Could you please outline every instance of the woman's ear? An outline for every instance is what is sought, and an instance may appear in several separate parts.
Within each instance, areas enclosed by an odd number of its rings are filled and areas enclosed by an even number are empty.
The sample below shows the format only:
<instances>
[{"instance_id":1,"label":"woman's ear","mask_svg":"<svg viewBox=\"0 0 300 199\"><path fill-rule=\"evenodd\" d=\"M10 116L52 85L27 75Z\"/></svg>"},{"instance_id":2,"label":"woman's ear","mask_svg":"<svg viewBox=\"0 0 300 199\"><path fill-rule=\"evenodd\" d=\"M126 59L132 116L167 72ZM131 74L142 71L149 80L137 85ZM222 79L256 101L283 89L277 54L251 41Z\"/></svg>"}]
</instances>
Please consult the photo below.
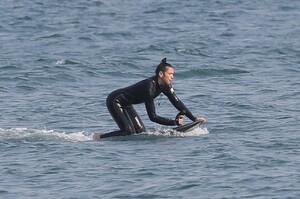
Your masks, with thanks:
<instances>
[{"instance_id":1,"label":"woman's ear","mask_svg":"<svg viewBox=\"0 0 300 199\"><path fill-rule=\"evenodd\" d=\"M163 72L161 70L159 73L159 77L163 77Z\"/></svg>"}]
</instances>

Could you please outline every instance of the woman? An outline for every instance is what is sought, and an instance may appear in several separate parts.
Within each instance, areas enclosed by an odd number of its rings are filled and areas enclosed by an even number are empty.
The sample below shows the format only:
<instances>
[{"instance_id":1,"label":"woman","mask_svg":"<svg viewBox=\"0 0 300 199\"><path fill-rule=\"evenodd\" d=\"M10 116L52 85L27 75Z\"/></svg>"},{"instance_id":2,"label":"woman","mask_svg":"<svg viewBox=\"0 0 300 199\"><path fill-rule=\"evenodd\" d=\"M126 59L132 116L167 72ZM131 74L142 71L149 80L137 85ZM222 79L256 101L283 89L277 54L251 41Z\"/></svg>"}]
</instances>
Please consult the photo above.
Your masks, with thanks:
<instances>
[{"instance_id":1,"label":"woman","mask_svg":"<svg viewBox=\"0 0 300 199\"><path fill-rule=\"evenodd\" d=\"M199 121L203 123L207 121L203 118L197 118L192 114L175 94L171 84L174 77L174 69L172 65L167 62L165 57L156 68L156 76L145 79L126 88L119 89L109 94L106 101L108 110L118 125L120 130L104 134L94 134L92 138L97 139L115 136L123 136L138 133L145 132L146 128L132 105L134 104L145 103L147 113L151 121L164 125L182 125L183 119L183 114L178 114L174 120L162 117L157 115L155 109L154 100L160 93L164 93L168 98L174 107L193 121Z\"/></svg>"}]
</instances>

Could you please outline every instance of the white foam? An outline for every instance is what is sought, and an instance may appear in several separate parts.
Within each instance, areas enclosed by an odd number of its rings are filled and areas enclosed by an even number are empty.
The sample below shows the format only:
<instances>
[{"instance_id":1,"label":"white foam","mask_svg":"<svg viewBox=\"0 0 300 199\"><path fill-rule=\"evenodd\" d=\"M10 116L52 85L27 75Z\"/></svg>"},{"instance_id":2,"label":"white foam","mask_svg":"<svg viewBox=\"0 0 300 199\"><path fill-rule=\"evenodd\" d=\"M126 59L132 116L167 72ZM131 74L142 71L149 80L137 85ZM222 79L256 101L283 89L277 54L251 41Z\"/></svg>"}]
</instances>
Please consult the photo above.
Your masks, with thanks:
<instances>
[{"instance_id":1,"label":"white foam","mask_svg":"<svg viewBox=\"0 0 300 199\"><path fill-rule=\"evenodd\" d=\"M89 141L93 140L93 133L89 134L83 131L81 132L68 133L64 132L59 132L52 130L44 130L24 128L18 128L4 129L0 128L0 140L19 140L27 142L50 141L65 141L76 142ZM141 135L152 135L156 136L175 137L186 137L199 136L204 135L209 133L208 129L199 127L187 132L178 132L171 129L165 129L145 132ZM138 135L140 134L135 134Z\"/></svg>"},{"instance_id":2,"label":"white foam","mask_svg":"<svg viewBox=\"0 0 300 199\"><path fill-rule=\"evenodd\" d=\"M80 141L87 141L92 140L92 135L89 135L83 131L84 132L77 132L71 133L59 132L52 130L41 130L35 129L21 128L1 129L0 127L0 140L16 140L37 141L56 140L67 141L71 141L75 142Z\"/></svg>"},{"instance_id":3,"label":"white foam","mask_svg":"<svg viewBox=\"0 0 300 199\"><path fill-rule=\"evenodd\" d=\"M86 134L83 130L83 132L67 133L53 132L55 133L51 134L59 138L70 141L88 141L93 140L91 135Z\"/></svg>"},{"instance_id":4,"label":"white foam","mask_svg":"<svg viewBox=\"0 0 300 199\"><path fill-rule=\"evenodd\" d=\"M208 134L209 132L207 128L203 128L199 127L187 132L181 132L175 131L171 129L157 130L153 132L150 131L143 134L151 135L162 136L164 136L169 137L167 136L174 137L186 137L199 136Z\"/></svg>"},{"instance_id":5,"label":"white foam","mask_svg":"<svg viewBox=\"0 0 300 199\"><path fill-rule=\"evenodd\" d=\"M62 59L63 60L58 60L56 63L56 65L62 65L66 63L66 60Z\"/></svg>"}]
</instances>

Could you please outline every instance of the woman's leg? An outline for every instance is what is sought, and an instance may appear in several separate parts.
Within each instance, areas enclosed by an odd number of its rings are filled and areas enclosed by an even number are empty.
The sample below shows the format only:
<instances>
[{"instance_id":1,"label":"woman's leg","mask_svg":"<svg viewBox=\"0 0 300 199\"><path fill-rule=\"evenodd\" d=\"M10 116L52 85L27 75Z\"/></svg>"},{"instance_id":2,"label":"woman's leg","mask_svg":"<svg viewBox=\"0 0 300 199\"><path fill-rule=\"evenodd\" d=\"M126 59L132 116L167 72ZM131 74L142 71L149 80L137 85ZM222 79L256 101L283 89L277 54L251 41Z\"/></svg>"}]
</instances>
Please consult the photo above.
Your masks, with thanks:
<instances>
[{"instance_id":1,"label":"woman's leg","mask_svg":"<svg viewBox=\"0 0 300 199\"><path fill-rule=\"evenodd\" d=\"M122 94L118 95L116 95L112 94L108 96L107 101L107 107L111 115L117 124L119 126L120 130L111 132L109 133L98 135L102 138L116 136L121 136L128 135L136 133L140 133L146 130L140 118L137 114L133 107L134 106L121 106L119 98L123 98Z\"/></svg>"},{"instance_id":2,"label":"woman's leg","mask_svg":"<svg viewBox=\"0 0 300 199\"><path fill-rule=\"evenodd\" d=\"M139 133L144 132L146 131L145 127L141 119L135 110L132 105L127 107L126 106L126 110L130 118L135 130L135 133Z\"/></svg>"}]
</instances>

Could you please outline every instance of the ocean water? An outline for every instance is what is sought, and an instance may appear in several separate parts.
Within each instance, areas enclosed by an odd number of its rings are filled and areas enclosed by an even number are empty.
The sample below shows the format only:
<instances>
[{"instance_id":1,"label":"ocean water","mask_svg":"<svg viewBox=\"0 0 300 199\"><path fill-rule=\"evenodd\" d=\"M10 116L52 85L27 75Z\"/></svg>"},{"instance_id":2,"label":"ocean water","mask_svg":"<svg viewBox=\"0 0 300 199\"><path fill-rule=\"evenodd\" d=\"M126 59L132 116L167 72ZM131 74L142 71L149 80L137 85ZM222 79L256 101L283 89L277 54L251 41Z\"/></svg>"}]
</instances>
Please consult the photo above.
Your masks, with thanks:
<instances>
[{"instance_id":1,"label":"ocean water","mask_svg":"<svg viewBox=\"0 0 300 199\"><path fill-rule=\"evenodd\" d=\"M2 0L0 6L0 196L4 199L17 198L59 198L63 199L88 198L288 198L300 198L300 35L300 1L294 0L278 1L211 0L166 1L150 0L146 1L94 0L50 1L34 0L30 1ZM118 128L105 107L106 96L113 90L154 75L155 68L164 56L175 68L175 78L173 84L176 93L195 115L207 118L208 122L190 133L162 134L158 130L167 128L149 121L143 104L135 107L148 129L144 134L95 141L91 139L94 132L106 133ZM163 95L156 100L158 115L172 118L178 113Z\"/></svg>"}]
</instances>

